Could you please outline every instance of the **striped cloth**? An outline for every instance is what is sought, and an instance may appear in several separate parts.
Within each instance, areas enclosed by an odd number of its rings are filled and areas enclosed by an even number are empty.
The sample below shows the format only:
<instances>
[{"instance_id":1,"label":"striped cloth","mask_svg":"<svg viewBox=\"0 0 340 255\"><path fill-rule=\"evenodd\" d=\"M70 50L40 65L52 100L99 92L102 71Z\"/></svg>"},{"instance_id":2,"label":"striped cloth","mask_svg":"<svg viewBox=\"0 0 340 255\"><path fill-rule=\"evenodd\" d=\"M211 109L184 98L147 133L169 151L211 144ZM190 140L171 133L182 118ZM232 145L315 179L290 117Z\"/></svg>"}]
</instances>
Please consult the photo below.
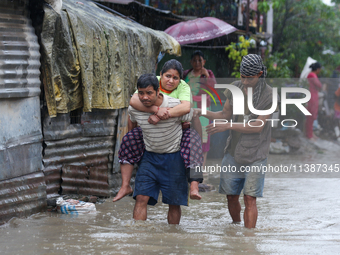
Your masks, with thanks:
<instances>
[{"instance_id":1,"label":"striped cloth","mask_svg":"<svg viewBox=\"0 0 340 255\"><path fill-rule=\"evenodd\" d=\"M263 73L259 79L258 83L255 87L253 93L253 105L255 108L258 104L262 89L264 89L265 85L265 78L267 74L267 69L265 65L263 64L262 59L259 55L253 54L249 54L245 56L244 56L241 63L240 68L240 74L244 76L251 77L256 75L263 71ZM241 88L242 90L243 88L243 84Z\"/></svg>"},{"instance_id":2,"label":"striped cloth","mask_svg":"<svg viewBox=\"0 0 340 255\"><path fill-rule=\"evenodd\" d=\"M260 56L255 54L248 54L242 58L242 61L240 67L240 71L241 75L248 76L254 76L258 74L259 72L263 71L263 76L262 74L261 78L265 78L267 74L267 69L264 65Z\"/></svg>"},{"instance_id":3,"label":"striped cloth","mask_svg":"<svg viewBox=\"0 0 340 255\"><path fill-rule=\"evenodd\" d=\"M182 121L186 122L191 120L193 114L193 110L191 109L190 113L180 117L175 117L160 121L155 125L149 123L148 120L151 113L142 112L137 110L130 106L129 105L128 111L132 122L137 122L141 128L143 133L143 137L146 150L150 152L161 153L172 153L176 152L180 150L180 146L182 135L182 128L181 123ZM180 100L170 97L166 95L163 95L163 101L161 107L173 107L180 104Z\"/></svg>"},{"instance_id":4,"label":"striped cloth","mask_svg":"<svg viewBox=\"0 0 340 255\"><path fill-rule=\"evenodd\" d=\"M124 164L131 164L138 163L141 159L144 153L145 149L143 138L143 134L140 127L136 127L127 133L123 138L121 142L120 148L118 153L119 163ZM181 149L180 152L186 168L191 168L196 169L196 166L202 166L204 158L203 157L201 139L198 133L194 129L188 128L183 130L183 134L180 145Z\"/></svg>"}]
</instances>

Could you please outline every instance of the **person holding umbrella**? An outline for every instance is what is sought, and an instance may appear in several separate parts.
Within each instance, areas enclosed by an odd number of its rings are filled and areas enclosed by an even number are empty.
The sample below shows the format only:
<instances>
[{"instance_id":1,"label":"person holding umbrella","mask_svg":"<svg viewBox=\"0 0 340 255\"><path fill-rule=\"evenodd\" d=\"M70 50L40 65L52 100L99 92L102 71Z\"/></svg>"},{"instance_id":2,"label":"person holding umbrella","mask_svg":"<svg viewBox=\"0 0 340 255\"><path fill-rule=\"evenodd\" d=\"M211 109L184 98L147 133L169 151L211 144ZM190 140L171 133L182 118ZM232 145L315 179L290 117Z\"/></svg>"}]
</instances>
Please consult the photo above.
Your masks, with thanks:
<instances>
[{"instance_id":1,"label":"person holding umbrella","mask_svg":"<svg viewBox=\"0 0 340 255\"><path fill-rule=\"evenodd\" d=\"M192 53L190 64L191 63L192 68L184 71L183 76L184 81L189 84L192 92L194 104L194 108L201 108L201 94L205 93L203 89L209 90L209 86L213 88L216 83L216 79L212 71L204 67L206 60L202 51L197 50ZM200 117L200 121L202 126L202 148L204 160L202 165L205 166L207 155L210 148L210 135L208 135L205 129L208 124L209 126L209 120L203 117ZM209 97L207 100L207 107L209 107L211 101ZM207 109L210 110L210 108Z\"/></svg>"}]
</instances>

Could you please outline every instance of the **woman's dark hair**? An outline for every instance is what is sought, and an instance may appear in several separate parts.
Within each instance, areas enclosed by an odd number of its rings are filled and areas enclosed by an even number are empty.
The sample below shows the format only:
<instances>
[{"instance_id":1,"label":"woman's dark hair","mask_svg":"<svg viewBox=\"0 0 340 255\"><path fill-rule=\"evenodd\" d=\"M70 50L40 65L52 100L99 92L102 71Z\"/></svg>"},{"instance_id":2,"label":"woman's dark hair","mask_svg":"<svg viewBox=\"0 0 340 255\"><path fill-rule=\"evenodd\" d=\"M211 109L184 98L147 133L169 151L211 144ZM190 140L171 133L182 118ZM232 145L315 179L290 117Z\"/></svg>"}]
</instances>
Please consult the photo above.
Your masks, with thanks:
<instances>
[{"instance_id":1,"label":"woman's dark hair","mask_svg":"<svg viewBox=\"0 0 340 255\"><path fill-rule=\"evenodd\" d=\"M155 91L157 91L159 87L159 85L157 77L153 74L149 73L150 74L144 74L140 76L137 82L137 89L140 88L148 88L146 87L151 86L153 87Z\"/></svg>"},{"instance_id":2,"label":"woman's dark hair","mask_svg":"<svg viewBox=\"0 0 340 255\"><path fill-rule=\"evenodd\" d=\"M191 59L193 59L196 55L202 57L204 59L205 59L204 56L203 52L199 50L196 50L196 52L195 50L191 56Z\"/></svg>"},{"instance_id":3,"label":"woman's dark hair","mask_svg":"<svg viewBox=\"0 0 340 255\"><path fill-rule=\"evenodd\" d=\"M320 63L319 62L315 62L317 63L314 63L309 66L312 70L312 71L316 71L318 69L322 67Z\"/></svg>"},{"instance_id":4,"label":"woman's dark hair","mask_svg":"<svg viewBox=\"0 0 340 255\"><path fill-rule=\"evenodd\" d=\"M168 61L163 65L162 71L161 69L161 74L163 74L169 70L172 69L177 70L179 74L181 80L183 76L183 69L182 64L178 61L174 59L172 59Z\"/></svg>"}]
</instances>

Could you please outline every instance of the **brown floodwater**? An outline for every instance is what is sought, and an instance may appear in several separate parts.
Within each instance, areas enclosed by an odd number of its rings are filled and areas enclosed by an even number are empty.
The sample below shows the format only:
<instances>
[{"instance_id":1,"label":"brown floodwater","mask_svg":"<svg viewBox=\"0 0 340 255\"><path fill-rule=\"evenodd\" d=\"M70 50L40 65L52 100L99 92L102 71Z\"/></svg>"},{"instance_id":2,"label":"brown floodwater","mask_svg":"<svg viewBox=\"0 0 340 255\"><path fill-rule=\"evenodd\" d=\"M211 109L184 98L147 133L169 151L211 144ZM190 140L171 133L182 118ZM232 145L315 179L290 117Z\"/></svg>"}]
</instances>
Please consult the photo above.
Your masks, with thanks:
<instances>
[{"instance_id":1,"label":"brown floodwater","mask_svg":"<svg viewBox=\"0 0 340 255\"><path fill-rule=\"evenodd\" d=\"M134 222L131 217L135 201L129 196L113 204L109 198L104 203L96 205L97 213L92 215L68 215L51 212L39 213L23 219L14 218L0 228L0 246L1 254L338 254L340 250L340 182L339 173L333 173L317 172L305 176L305 173L292 173L288 175L280 173L268 173L265 182L264 197L257 200L259 214L256 228L251 230L244 228L242 224L231 224L231 219L227 209L226 198L216 191L202 193L202 201L190 201L189 207L182 207L182 218L179 226L168 225L166 220L167 206L160 203L153 207L148 207L148 220L144 222ZM307 164L325 164L332 165L339 164L339 145L331 150L300 155L270 155L267 163L272 165ZM213 173L208 176L207 183L212 184L218 191L219 173ZM220 162L215 160L209 163L215 164ZM241 199L243 214L244 207Z\"/></svg>"}]
</instances>

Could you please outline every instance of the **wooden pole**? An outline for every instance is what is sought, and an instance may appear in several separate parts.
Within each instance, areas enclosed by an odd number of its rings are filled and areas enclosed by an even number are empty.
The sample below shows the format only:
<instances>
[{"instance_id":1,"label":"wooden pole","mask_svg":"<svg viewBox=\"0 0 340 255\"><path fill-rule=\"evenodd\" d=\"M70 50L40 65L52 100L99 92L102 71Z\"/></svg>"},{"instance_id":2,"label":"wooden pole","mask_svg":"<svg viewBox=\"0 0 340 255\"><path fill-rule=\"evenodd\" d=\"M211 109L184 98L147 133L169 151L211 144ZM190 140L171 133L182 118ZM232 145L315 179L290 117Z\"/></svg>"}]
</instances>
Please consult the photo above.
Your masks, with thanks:
<instances>
[{"instance_id":1,"label":"wooden pole","mask_svg":"<svg viewBox=\"0 0 340 255\"><path fill-rule=\"evenodd\" d=\"M250 0L247 0L247 9L246 14L247 12L246 25L246 33L248 36L249 32L249 24L250 16L249 18L250 12Z\"/></svg>"}]
</instances>

